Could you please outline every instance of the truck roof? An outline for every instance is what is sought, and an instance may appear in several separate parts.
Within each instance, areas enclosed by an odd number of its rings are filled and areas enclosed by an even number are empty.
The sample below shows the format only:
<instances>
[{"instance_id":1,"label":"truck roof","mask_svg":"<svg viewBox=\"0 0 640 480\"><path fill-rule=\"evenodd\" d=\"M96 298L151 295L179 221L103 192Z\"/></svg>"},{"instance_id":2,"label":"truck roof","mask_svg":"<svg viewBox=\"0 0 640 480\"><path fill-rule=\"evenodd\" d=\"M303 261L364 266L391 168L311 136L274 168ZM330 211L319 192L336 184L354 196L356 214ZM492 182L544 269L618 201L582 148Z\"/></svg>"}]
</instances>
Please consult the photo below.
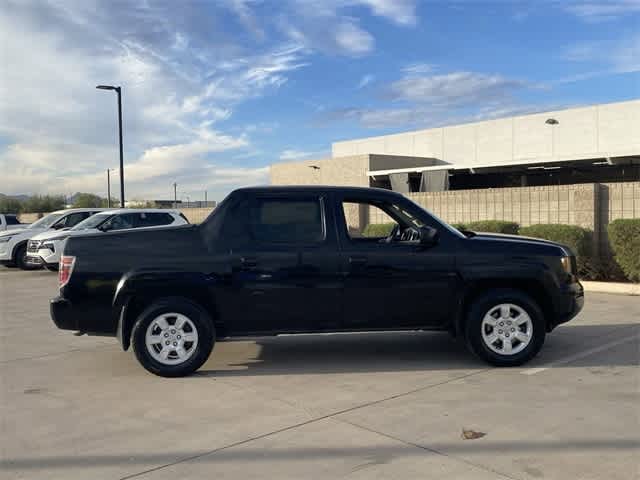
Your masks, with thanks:
<instances>
[{"instance_id":1,"label":"truck roof","mask_svg":"<svg viewBox=\"0 0 640 480\"><path fill-rule=\"evenodd\" d=\"M317 185L270 185L266 186L245 187L235 190L236 192L259 193L285 193L289 192L293 193L298 192L337 192L351 194L384 195L399 196L403 196L398 193L387 189L369 187L347 186Z\"/></svg>"}]
</instances>

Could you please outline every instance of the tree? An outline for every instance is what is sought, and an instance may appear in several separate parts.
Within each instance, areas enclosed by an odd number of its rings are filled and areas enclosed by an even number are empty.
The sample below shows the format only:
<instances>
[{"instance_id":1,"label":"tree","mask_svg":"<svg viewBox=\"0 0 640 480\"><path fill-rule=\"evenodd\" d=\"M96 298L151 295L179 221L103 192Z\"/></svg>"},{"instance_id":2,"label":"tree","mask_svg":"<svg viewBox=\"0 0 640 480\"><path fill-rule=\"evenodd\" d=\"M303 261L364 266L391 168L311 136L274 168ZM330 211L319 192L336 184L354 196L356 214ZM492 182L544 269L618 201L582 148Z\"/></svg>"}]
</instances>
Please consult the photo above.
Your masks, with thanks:
<instances>
[{"instance_id":1,"label":"tree","mask_svg":"<svg viewBox=\"0 0 640 480\"><path fill-rule=\"evenodd\" d=\"M44 213L62 209L65 207L65 200L63 196L53 196L49 195L41 196L37 195L29 198L23 203L22 210L23 212L36 213Z\"/></svg>"},{"instance_id":2,"label":"tree","mask_svg":"<svg viewBox=\"0 0 640 480\"><path fill-rule=\"evenodd\" d=\"M0 213L19 213L22 209L22 203L18 200L10 197L4 196L0 196Z\"/></svg>"},{"instance_id":3,"label":"tree","mask_svg":"<svg viewBox=\"0 0 640 480\"><path fill-rule=\"evenodd\" d=\"M107 200L100 197L94 194L88 193L79 193L75 195L75 200L72 207L79 208L90 208L107 207Z\"/></svg>"}]
</instances>

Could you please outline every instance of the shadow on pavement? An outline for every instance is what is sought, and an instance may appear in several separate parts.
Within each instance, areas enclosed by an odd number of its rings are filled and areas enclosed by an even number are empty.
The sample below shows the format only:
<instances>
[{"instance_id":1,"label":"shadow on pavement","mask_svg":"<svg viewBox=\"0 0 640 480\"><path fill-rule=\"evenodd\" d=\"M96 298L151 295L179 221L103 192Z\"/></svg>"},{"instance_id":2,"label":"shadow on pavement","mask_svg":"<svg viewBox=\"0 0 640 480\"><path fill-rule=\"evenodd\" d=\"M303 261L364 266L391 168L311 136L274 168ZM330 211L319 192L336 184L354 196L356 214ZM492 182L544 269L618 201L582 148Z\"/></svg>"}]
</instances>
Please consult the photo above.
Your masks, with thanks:
<instances>
[{"instance_id":1,"label":"shadow on pavement","mask_svg":"<svg viewBox=\"0 0 640 480\"><path fill-rule=\"evenodd\" d=\"M210 361L195 375L204 376L219 376L271 375L371 372L466 369L487 369L487 365L467 351L463 343L442 332L394 332L390 333L363 333L343 335L305 335L267 338L256 340L257 352L251 359L239 353L232 355L217 356L215 348ZM551 333L540 355L526 367L535 366L556 361L609 342L635 335L626 345L638 345L640 341L637 336L640 330L632 324L608 324L604 325L586 325L564 326ZM615 347L581 358L580 366L626 366L638 364L638 355L611 355L611 350L616 351Z\"/></svg>"},{"instance_id":2,"label":"shadow on pavement","mask_svg":"<svg viewBox=\"0 0 640 480\"><path fill-rule=\"evenodd\" d=\"M269 449L268 454L263 447L248 448L240 445L205 451L185 451L136 454L135 453L119 454L34 457L10 458L0 461L1 468L18 470L39 469L102 467L106 466L147 465L152 464L169 465L187 461L196 461L200 463L251 462L295 461L317 459L336 459L361 458L374 455L388 459L424 455L426 451L420 446L409 446L405 445L356 447L349 445L330 447L309 447L303 448ZM638 448L638 439L611 439L579 440L509 441L488 441L470 442L462 440L455 442L424 445L424 449L435 450L450 455L476 453L490 453L511 454L539 452L559 452L570 453L609 450L634 450Z\"/></svg>"}]
</instances>

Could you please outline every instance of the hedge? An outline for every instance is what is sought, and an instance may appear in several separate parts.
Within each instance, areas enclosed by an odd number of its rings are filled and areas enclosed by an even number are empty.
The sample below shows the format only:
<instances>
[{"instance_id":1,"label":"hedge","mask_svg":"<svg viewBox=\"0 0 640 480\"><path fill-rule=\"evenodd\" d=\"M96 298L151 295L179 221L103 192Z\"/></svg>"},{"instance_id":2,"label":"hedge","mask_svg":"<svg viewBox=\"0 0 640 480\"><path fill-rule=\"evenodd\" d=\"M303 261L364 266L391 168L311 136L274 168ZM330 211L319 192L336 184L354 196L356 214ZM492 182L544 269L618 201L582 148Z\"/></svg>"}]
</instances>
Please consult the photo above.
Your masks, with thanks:
<instances>
[{"instance_id":1,"label":"hedge","mask_svg":"<svg viewBox=\"0 0 640 480\"><path fill-rule=\"evenodd\" d=\"M495 233L510 234L518 234L519 228L519 224L515 222L496 220L487 220L483 221L477 221L466 224L466 229L471 231Z\"/></svg>"},{"instance_id":2,"label":"hedge","mask_svg":"<svg viewBox=\"0 0 640 480\"><path fill-rule=\"evenodd\" d=\"M386 223L382 224L368 224L362 233L364 237L386 237L390 234L393 227L396 223Z\"/></svg>"},{"instance_id":3,"label":"hedge","mask_svg":"<svg viewBox=\"0 0 640 480\"><path fill-rule=\"evenodd\" d=\"M640 281L640 219L617 219L607 225L609 240L616 261L629 279L636 282Z\"/></svg>"},{"instance_id":4,"label":"hedge","mask_svg":"<svg viewBox=\"0 0 640 480\"><path fill-rule=\"evenodd\" d=\"M592 255L592 235L590 231L578 226L559 224L539 224L520 228L520 235L544 239L563 244L570 247L577 257L586 257Z\"/></svg>"},{"instance_id":5,"label":"hedge","mask_svg":"<svg viewBox=\"0 0 640 480\"><path fill-rule=\"evenodd\" d=\"M460 231L469 230L468 226L466 224L460 223L452 223L450 225Z\"/></svg>"}]
</instances>

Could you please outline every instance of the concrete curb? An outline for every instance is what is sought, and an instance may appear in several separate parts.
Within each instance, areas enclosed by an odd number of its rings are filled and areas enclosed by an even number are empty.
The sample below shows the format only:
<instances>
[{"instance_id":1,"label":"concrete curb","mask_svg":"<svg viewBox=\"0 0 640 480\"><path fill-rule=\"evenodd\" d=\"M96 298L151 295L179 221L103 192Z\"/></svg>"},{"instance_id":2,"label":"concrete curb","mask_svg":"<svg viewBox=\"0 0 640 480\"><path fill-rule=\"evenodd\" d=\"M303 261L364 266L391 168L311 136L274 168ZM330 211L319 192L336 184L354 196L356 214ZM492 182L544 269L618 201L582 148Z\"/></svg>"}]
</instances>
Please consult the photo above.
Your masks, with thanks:
<instances>
[{"instance_id":1,"label":"concrete curb","mask_svg":"<svg viewBox=\"0 0 640 480\"><path fill-rule=\"evenodd\" d=\"M630 295L640 295L640 284L636 283L622 283L608 282L586 281L581 281L585 291L590 292L608 293Z\"/></svg>"}]
</instances>

